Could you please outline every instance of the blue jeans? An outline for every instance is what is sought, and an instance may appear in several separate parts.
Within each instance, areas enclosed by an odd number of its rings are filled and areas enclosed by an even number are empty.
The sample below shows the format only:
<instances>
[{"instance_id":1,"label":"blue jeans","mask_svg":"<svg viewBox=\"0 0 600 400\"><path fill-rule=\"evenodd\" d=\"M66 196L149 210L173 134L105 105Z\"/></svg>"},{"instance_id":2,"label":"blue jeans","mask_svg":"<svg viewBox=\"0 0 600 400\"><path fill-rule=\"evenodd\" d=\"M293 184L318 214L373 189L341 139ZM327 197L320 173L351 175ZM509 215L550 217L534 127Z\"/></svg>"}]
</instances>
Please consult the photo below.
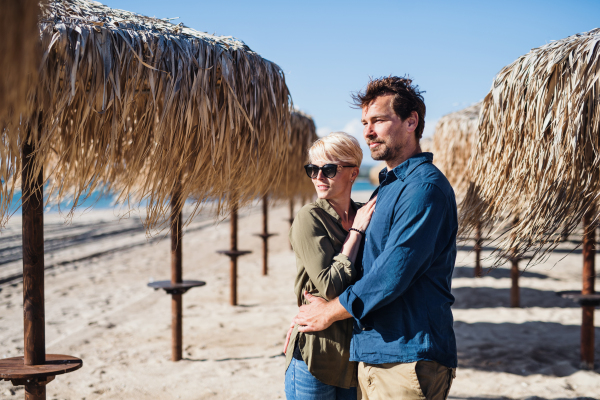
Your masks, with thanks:
<instances>
[{"instance_id":1,"label":"blue jeans","mask_svg":"<svg viewBox=\"0 0 600 400\"><path fill-rule=\"evenodd\" d=\"M357 400L357 389L353 387L348 389L333 386L325 384L316 379L309 371L305 362L293 358L285 374L285 392L287 400Z\"/></svg>"}]
</instances>

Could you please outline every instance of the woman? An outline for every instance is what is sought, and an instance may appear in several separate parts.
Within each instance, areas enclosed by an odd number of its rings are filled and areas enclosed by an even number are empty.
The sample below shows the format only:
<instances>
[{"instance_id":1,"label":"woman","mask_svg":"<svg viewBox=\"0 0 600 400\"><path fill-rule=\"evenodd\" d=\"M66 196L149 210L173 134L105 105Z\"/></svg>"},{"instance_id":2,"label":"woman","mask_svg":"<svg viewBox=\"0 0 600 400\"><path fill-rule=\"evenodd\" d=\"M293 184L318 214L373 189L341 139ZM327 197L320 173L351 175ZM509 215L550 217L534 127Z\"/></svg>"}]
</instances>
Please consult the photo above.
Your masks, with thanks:
<instances>
[{"instance_id":1,"label":"woman","mask_svg":"<svg viewBox=\"0 0 600 400\"><path fill-rule=\"evenodd\" d=\"M359 252L362 240L374 209L374 200L361 207L350 199L353 181L357 178L362 160L362 151L358 142L354 137L342 132L336 132L316 141L309 150L309 164L304 166L316 189L318 200L303 207L296 216L289 235L296 256L297 270L295 289L299 307L307 302L302 294L306 291L316 296L329 300L338 296L357 279L361 270ZM290 327L284 349L287 367L285 381L286 400L343 400L357 398L357 364L349 361L349 349L353 326L352 319L336 322L324 331L312 333L300 333L295 326Z\"/></svg>"}]
</instances>

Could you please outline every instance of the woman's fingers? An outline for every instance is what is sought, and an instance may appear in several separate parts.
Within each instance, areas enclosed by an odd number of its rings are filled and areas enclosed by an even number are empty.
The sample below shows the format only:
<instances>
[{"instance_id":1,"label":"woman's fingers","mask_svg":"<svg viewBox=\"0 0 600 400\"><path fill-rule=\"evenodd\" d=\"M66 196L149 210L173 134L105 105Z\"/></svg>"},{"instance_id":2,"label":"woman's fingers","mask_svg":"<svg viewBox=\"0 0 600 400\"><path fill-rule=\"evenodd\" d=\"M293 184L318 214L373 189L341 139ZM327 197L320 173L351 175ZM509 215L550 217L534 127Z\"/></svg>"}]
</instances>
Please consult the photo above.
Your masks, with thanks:
<instances>
[{"instance_id":1,"label":"woman's fingers","mask_svg":"<svg viewBox=\"0 0 600 400\"><path fill-rule=\"evenodd\" d=\"M287 352L287 347L288 347L292 332L294 328L295 324L294 325L293 321L287 333L285 342L283 350L283 353L286 354Z\"/></svg>"}]
</instances>

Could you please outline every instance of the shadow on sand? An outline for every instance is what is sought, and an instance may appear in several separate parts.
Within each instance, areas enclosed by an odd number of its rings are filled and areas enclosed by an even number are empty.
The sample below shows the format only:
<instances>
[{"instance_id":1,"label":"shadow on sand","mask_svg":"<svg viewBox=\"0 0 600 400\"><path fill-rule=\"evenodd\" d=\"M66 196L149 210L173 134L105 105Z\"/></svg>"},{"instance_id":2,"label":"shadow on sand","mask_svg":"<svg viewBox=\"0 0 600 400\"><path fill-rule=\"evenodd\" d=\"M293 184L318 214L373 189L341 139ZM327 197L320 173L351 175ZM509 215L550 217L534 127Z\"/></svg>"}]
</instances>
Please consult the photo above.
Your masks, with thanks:
<instances>
[{"instance_id":1,"label":"shadow on sand","mask_svg":"<svg viewBox=\"0 0 600 400\"><path fill-rule=\"evenodd\" d=\"M458 321L454 324L457 340L459 367L480 369L486 371L510 373L523 376L538 374L561 377L570 375L579 371L578 367L580 358L580 326L536 321L519 324L511 323L466 323ZM597 345L595 352L595 359L600 361L600 349ZM600 328L595 328L595 336L600 338ZM600 372L600 365L597 365L596 372ZM463 344L469 342L469 347Z\"/></svg>"},{"instance_id":2,"label":"shadow on sand","mask_svg":"<svg viewBox=\"0 0 600 400\"><path fill-rule=\"evenodd\" d=\"M492 308L505 308L510 307L510 289L506 288L478 287L479 288L467 287L460 287L451 289L456 301L452 309L469 309ZM557 296L554 291L546 291L522 287L520 290L521 307L536 307L549 308L553 307L568 308L577 308L580 306L573 301Z\"/></svg>"},{"instance_id":3,"label":"shadow on sand","mask_svg":"<svg viewBox=\"0 0 600 400\"><path fill-rule=\"evenodd\" d=\"M483 277L491 277L497 279L510 278L510 270L507 268L496 268L489 270L485 267L483 270ZM474 278L474 267L470 265L462 265L460 266L456 266L453 274L453 278ZM548 276L549 275L542 274L538 272L532 272L528 270L520 273L520 277L530 278L547 279L555 279Z\"/></svg>"},{"instance_id":4,"label":"shadow on sand","mask_svg":"<svg viewBox=\"0 0 600 400\"><path fill-rule=\"evenodd\" d=\"M451 400L513 400L513 397L490 397L492 396L486 397L469 397L455 396L449 395L448 399ZM536 396L525 397L524 400L597 400L590 397L583 397L567 398L563 397L557 398L544 398Z\"/></svg>"}]
</instances>

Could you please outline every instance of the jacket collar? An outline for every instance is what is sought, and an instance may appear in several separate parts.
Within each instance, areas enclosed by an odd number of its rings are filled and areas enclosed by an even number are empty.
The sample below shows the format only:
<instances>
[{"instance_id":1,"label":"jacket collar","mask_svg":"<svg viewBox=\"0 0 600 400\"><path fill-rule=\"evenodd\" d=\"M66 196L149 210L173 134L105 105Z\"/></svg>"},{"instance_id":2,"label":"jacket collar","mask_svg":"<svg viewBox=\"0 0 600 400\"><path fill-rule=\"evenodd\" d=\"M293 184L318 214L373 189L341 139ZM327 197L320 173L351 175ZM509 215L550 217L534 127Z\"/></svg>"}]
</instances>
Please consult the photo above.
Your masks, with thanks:
<instances>
[{"instance_id":1,"label":"jacket collar","mask_svg":"<svg viewBox=\"0 0 600 400\"><path fill-rule=\"evenodd\" d=\"M429 152L423 152L413 156L402 163L390 171L388 171L387 167L381 170L379 174L379 181L382 185L384 182L389 183L397 179L404 181L416 168L422 164L427 163L432 163L433 159L433 154Z\"/></svg>"}]
</instances>

